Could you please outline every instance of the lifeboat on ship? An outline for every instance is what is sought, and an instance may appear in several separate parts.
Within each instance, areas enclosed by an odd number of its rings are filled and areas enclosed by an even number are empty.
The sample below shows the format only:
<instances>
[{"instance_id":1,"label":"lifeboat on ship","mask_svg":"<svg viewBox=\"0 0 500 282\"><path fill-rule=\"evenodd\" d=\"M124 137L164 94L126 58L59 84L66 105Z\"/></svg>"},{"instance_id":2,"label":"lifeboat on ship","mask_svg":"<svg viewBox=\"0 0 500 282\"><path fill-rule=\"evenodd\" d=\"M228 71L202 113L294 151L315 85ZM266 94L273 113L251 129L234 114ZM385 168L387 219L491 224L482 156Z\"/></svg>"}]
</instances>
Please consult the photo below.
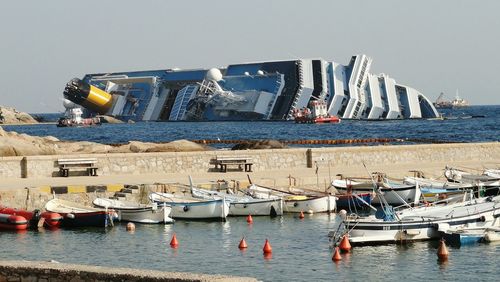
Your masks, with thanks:
<instances>
[{"instance_id":1,"label":"lifeboat on ship","mask_svg":"<svg viewBox=\"0 0 500 282\"><path fill-rule=\"evenodd\" d=\"M60 214L52 212L41 212L38 210L31 212L26 210L22 210L13 208L0 207L0 214L14 215L23 217L24 219L28 221L28 226L37 228L41 219L43 222L43 226L50 228L55 228L59 227L63 218Z\"/></svg>"},{"instance_id":2,"label":"lifeboat on ship","mask_svg":"<svg viewBox=\"0 0 500 282\"><path fill-rule=\"evenodd\" d=\"M26 230L28 227L28 220L25 218L19 215L15 215L5 214L0 213L0 230Z\"/></svg>"},{"instance_id":3,"label":"lifeboat on ship","mask_svg":"<svg viewBox=\"0 0 500 282\"><path fill-rule=\"evenodd\" d=\"M296 123L338 123L341 121L339 117L330 115L327 110L325 101L317 101L313 101L309 103L309 107L305 107L301 109L294 109L292 113Z\"/></svg>"}]
</instances>

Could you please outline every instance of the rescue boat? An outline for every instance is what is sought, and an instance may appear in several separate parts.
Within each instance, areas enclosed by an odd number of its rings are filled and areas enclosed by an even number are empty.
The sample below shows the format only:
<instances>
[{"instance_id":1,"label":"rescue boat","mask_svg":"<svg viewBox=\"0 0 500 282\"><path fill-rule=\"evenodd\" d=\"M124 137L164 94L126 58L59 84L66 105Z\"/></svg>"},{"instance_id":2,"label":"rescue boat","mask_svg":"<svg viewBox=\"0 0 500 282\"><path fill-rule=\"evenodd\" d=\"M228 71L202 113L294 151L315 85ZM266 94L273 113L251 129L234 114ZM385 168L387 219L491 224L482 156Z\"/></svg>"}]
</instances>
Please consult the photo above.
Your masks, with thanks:
<instances>
[{"instance_id":1,"label":"rescue boat","mask_svg":"<svg viewBox=\"0 0 500 282\"><path fill-rule=\"evenodd\" d=\"M16 209L14 208L0 207L0 214L15 215L23 217L24 219L28 221L28 225L32 227L37 227L40 220L43 220L43 226L50 228L55 228L59 227L63 218L60 214L52 212L40 212L38 209L32 212L25 210Z\"/></svg>"},{"instance_id":2,"label":"rescue boat","mask_svg":"<svg viewBox=\"0 0 500 282\"><path fill-rule=\"evenodd\" d=\"M323 101L313 101L309 103L309 108L297 109L293 110L293 116L296 123L338 123L341 121L339 117L328 114L326 107L326 103Z\"/></svg>"},{"instance_id":3,"label":"rescue boat","mask_svg":"<svg viewBox=\"0 0 500 282\"><path fill-rule=\"evenodd\" d=\"M0 230L26 230L28 227L28 220L25 218L19 215L15 215L5 214L0 213Z\"/></svg>"}]
</instances>

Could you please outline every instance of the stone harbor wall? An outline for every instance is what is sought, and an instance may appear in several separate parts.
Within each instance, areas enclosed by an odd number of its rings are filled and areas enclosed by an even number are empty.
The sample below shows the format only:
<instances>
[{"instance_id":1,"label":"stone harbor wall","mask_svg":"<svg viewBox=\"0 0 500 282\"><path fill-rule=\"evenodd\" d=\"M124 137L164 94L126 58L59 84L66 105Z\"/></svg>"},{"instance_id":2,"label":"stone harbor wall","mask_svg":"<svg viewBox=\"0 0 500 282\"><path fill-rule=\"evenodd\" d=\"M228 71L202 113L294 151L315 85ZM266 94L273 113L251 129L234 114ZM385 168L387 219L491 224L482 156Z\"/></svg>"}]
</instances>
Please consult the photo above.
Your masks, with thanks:
<instances>
[{"instance_id":1,"label":"stone harbor wall","mask_svg":"<svg viewBox=\"0 0 500 282\"><path fill-rule=\"evenodd\" d=\"M200 281L228 282L230 281L239 282L253 282L258 280L254 278L217 275L198 274L174 272L166 272L151 270L145 270L125 268L118 268L95 266L65 264L56 262L41 262L19 261L0 261L0 282L9 281L57 282L76 281L85 281L89 282L98 281L185 281L193 282Z\"/></svg>"},{"instance_id":2,"label":"stone harbor wall","mask_svg":"<svg viewBox=\"0 0 500 282\"><path fill-rule=\"evenodd\" d=\"M119 175L128 174L137 175L151 173L188 173L192 174L215 171L212 160L219 156L226 156L239 157L244 156L252 158L254 171L283 170L311 167L315 165L328 163L333 166L342 167L365 164L374 167L378 165L421 164L436 162L454 162L475 160L482 161L500 161L500 142L492 142L488 143L468 143L417 145L371 146L324 148L302 148L259 150L229 151L183 152L127 153L67 155L62 156L58 155L15 157L0 157L0 178L30 178L55 177L59 175L57 160L61 158L97 158L98 175ZM75 173L85 174L85 170Z\"/></svg>"}]
</instances>

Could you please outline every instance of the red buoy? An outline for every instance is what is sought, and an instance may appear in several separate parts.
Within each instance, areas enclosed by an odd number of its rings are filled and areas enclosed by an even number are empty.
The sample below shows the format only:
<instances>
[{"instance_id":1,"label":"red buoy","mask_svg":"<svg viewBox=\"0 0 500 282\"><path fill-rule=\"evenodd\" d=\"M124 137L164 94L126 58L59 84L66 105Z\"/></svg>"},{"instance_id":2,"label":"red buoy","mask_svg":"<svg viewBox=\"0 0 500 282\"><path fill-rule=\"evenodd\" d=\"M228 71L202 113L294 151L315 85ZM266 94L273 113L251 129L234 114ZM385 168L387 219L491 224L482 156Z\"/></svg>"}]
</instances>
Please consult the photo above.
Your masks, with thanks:
<instances>
[{"instance_id":1,"label":"red buoy","mask_svg":"<svg viewBox=\"0 0 500 282\"><path fill-rule=\"evenodd\" d=\"M240 242L239 244L239 248L240 250L245 249L248 247L246 242L244 238L245 237L243 237Z\"/></svg>"},{"instance_id":2,"label":"red buoy","mask_svg":"<svg viewBox=\"0 0 500 282\"><path fill-rule=\"evenodd\" d=\"M263 248L263 253L266 254L271 254L272 252L272 248L268 240L269 239L266 239L265 244Z\"/></svg>"},{"instance_id":3,"label":"red buoy","mask_svg":"<svg viewBox=\"0 0 500 282\"><path fill-rule=\"evenodd\" d=\"M176 234L174 233L171 240L170 245L173 248L177 248L179 244L176 237Z\"/></svg>"},{"instance_id":4,"label":"red buoy","mask_svg":"<svg viewBox=\"0 0 500 282\"><path fill-rule=\"evenodd\" d=\"M302 210L299 215L300 220L301 219L304 219L304 214Z\"/></svg>"},{"instance_id":5,"label":"red buoy","mask_svg":"<svg viewBox=\"0 0 500 282\"><path fill-rule=\"evenodd\" d=\"M251 224L252 222L253 224L253 219L251 215L249 214L247 217L247 223Z\"/></svg>"},{"instance_id":6,"label":"red buoy","mask_svg":"<svg viewBox=\"0 0 500 282\"><path fill-rule=\"evenodd\" d=\"M437 253L438 259L440 261L445 261L448 259L449 253L446 246L445 241L446 240L442 239L441 238Z\"/></svg>"},{"instance_id":7,"label":"red buoy","mask_svg":"<svg viewBox=\"0 0 500 282\"><path fill-rule=\"evenodd\" d=\"M335 251L333 256L332 259L333 261L338 262L336 261L341 261L342 259L341 255L340 254L339 247L335 247Z\"/></svg>"},{"instance_id":8,"label":"red buoy","mask_svg":"<svg viewBox=\"0 0 500 282\"><path fill-rule=\"evenodd\" d=\"M345 234L342 239L341 243L340 244L340 250L344 252L349 252L351 250L351 246L349 241L348 234Z\"/></svg>"}]
</instances>

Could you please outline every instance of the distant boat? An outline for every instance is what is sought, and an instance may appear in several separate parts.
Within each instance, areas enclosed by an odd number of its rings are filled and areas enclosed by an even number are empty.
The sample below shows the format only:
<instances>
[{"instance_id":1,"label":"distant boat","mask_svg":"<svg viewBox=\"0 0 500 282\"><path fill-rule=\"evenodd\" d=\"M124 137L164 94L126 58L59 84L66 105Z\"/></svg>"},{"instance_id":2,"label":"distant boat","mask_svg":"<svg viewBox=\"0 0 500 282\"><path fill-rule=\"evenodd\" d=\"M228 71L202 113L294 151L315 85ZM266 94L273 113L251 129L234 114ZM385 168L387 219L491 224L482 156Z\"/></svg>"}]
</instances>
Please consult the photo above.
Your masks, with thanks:
<instances>
[{"instance_id":1,"label":"distant boat","mask_svg":"<svg viewBox=\"0 0 500 282\"><path fill-rule=\"evenodd\" d=\"M452 102L444 99L444 94L442 91L439 96L433 104L434 104L435 108L440 109L450 109L453 107Z\"/></svg>"},{"instance_id":2,"label":"distant boat","mask_svg":"<svg viewBox=\"0 0 500 282\"><path fill-rule=\"evenodd\" d=\"M458 94L458 90L457 88L455 99L451 101L452 106L453 108L457 108L468 107L469 105L469 103L465 100L459 97Z\"/></svg>"}]
</instances>

